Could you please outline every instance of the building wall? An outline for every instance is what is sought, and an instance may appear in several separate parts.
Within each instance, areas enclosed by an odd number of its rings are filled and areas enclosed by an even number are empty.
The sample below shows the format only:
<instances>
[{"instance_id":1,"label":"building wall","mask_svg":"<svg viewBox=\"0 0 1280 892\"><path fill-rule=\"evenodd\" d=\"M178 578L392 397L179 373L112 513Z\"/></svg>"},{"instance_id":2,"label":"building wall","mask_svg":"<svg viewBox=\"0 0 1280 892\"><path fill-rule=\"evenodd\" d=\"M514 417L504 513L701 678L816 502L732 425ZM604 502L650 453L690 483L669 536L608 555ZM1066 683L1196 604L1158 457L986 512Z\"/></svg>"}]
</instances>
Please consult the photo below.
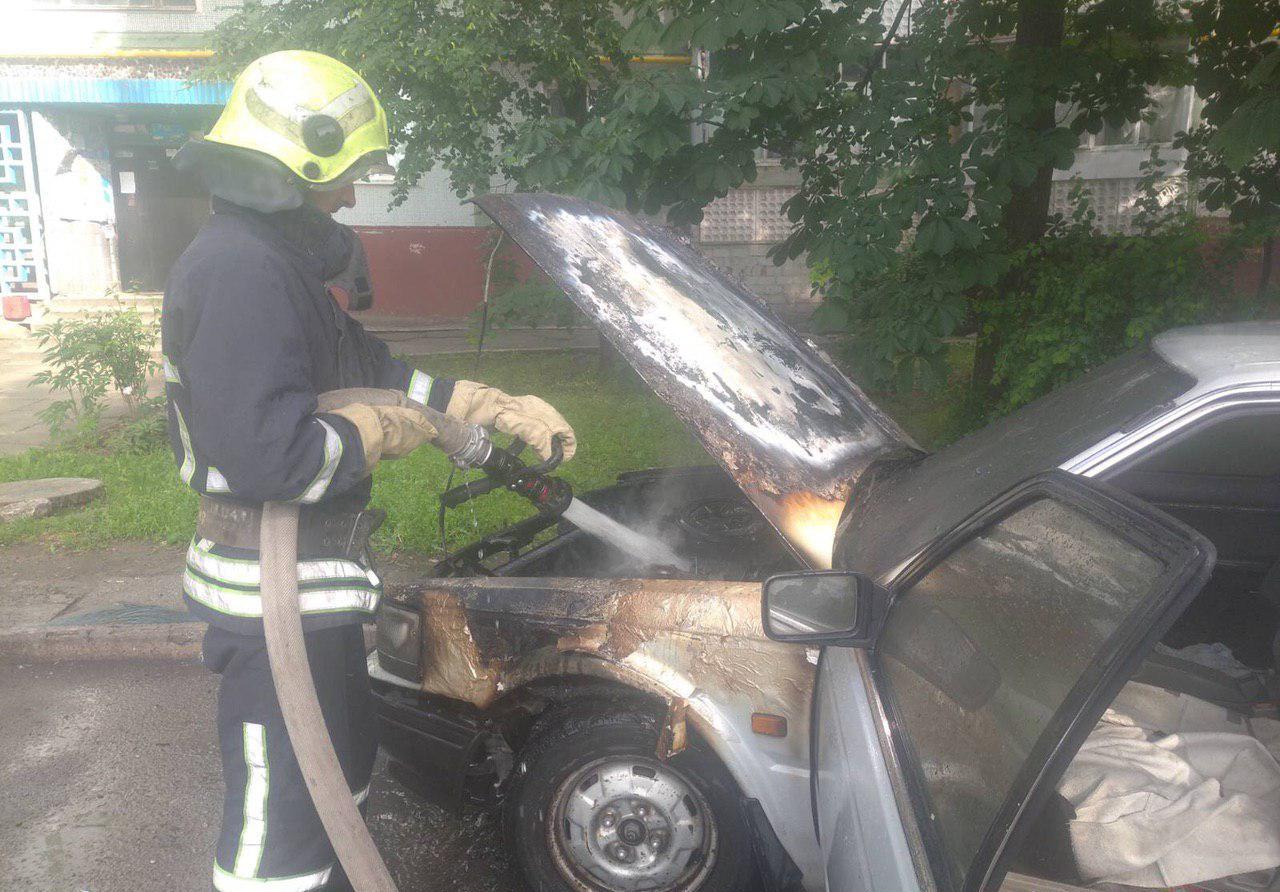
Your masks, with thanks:
<instances>
[{"instance_id":1,"label":"building wall","mask_svg":"<svg viewBox=\"0 0 1280 892\"><path fill-rule=\"evenodd\" d=\"M422 226L376 227L357 226L357 231L368 255L376 302L371 315L440 321L467 318L480 302L483 291L485 265L492 242L492 229L477 227Z\"/></svg>"},{"instance_id":2,"label":"building wall","mask_svg":"<svg viewBox=\"0 0 1280 892\"><path fill-rule=\"evenodd\" d=\"M392 209L392 185L390 177L377 177L375 182L359 182L356 187L356 207L342 211L336 218L350 226L402 227L427 225L457 227L476 226L482 217L486 224L488 219L472 205L458 198L451 190L447 172L437 169L426 174L415 187L411 188L405 202Z\"/></svg>"},{"instance_id":3,"label":"building wall","mask_svg":"<svg viewBox=\"0 0 1280 892\"><path fill-rule=\"evenodd\" d=\"M696 234L698 248L714 263L787 316L804 318L816 307L816 299L812 292L811 277L806 261L802 258L778 266L766 255L772 247L786 238L791 226L781 209L782 205L795 191L798 180L795 171L785 171L766 162L762 165L755 182L733 190L707 207Z\"/></svg>"},{"instance_id":4,"label":"building wall","mask_svg":"<svg viewBox=\"0 0 1280 892\"><path fill-rule=\"evenodd\" d=\"M404 202L392 208L392 178L376 176L375 181L356 184L356 207L339 212L336 219L357 229L368 255L375 294L374 315L425 319L433 321L466 318L480 302L483 292L483 271L493 233L473 206L457 198L450 189L446 170L433 170L410 189Z\"/></svg>"},{"instance_id":5,"label":"building wall","mask_svg":"<svg viewBox=\"0 0 1280 892\"><path fill-rule=\"evenodd\" d=\"M49 8L47 3L38 8L25 0L5 0L5 6L13 5L16 9L6 15L6 29L13 40L11 46L25 51L78 52L124 48L176 49L203 46L205 33L242 6L242 0L195 0L195 9L154 10L115 8L78 8L68 5L61 8ZM120 7L128 6L127 0L122 0Z\"/></svg>"}]
</instances>

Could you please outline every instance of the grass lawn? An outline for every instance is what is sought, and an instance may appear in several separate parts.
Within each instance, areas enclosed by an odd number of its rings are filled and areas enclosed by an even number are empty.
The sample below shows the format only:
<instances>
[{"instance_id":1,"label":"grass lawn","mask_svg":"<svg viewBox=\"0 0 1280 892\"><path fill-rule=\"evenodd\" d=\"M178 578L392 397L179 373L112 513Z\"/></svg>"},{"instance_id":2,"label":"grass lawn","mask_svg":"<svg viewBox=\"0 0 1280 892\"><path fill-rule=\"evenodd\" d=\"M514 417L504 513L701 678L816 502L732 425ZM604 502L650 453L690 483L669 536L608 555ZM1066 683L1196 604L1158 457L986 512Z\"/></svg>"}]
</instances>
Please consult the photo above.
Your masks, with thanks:
<instances>
[{"instance_id":1,"label":"grass lawn","mask_svg":"<svg viewBox=\"0 0 1280 892\"><path fill-rule=\"evenodd\" d=\"M704 464L711 461L665 405L655 398L622 360L604 370L594 351L487 353L477 371L474 356L414 357L410 361L432 374L481 380L512 393L538 393L562 411L579 436L578 454L560 473L580 492L609 483L622 471L648 467ZM122 454L105 448L55 447L0 459L0 482L47 476L87 476L104 480L105 494L87 508L54 517L0 524L0 545L22 540L39 540L53 547L89 549L126 539L175 544L186 543L193 527L197 497L179 482L168 443L155 442ZM388 520L375 540L382 549L411 550L429 554L438 553L437 496L444 489L452 467L441 454L427 447L399 461L384 463L376 470L372 504L388 511ZM451 548L530 514L532 509L520 498L503 491L451 511L447 533ZM949 402L945 396L918 394L892 397L877 394L873 397L923 442L933 442L945 429Z\"/></svg>"},{"instance_id":2,"label":"grass lawn","mask_svg":"<svg viewBox=\"0 0 1280 892\"><path fill-rule=\"evenodd\" d=\"M709 459L670 412L623 363L603 371L594 351L486 353L477 372L474 356L414 357L410 361L435 375L483 380L511 393L536 393L558 407L574 427L579 439L577 457L563 468L562 476L580 491L610 483L620 471L656 466L706 463ZM0 524L0 545L33 538L53 545L87 550L124 539L176 544L187 542L194 524L196 496L180 483L168 445L158 444L120 455L103 448L54 447L0 459L0 482L47 476L86 476L104 480L104 496L84 509L49 518ZM388 520L378 535L380 547L435 553L438 549L437 498L449 477L451 466L441 453L426 447L399 461L383 463L375 473L373 504L388 511ZM452 547L530 514L532 509L520 498L503 491L451 511L448 534Z\"/></svg>"}]
</instances>

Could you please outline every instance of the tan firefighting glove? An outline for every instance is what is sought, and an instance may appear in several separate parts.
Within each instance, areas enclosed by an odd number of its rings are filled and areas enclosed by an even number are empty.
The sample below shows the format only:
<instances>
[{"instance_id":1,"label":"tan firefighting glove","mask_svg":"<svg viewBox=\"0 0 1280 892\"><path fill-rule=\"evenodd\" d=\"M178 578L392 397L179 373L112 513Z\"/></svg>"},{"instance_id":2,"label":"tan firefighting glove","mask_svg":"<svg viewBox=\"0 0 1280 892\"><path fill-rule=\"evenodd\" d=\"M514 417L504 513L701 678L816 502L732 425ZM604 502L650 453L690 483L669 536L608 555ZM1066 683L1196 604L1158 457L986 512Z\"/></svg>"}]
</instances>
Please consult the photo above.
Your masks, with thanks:
<instances>
[{"instance_id":1,"label":"tan firefighting glove","mask_svg":"<svg viewBox=\"0 0 1280 892\"><path fill-rule=\"evenodd\" d=\"M366 472L371 472L381 458L394 459L407 454L419 446L436 439L437 431L417 410L399 406L374 406L363 404L352 404L334 410L330 413L344 418L355 426L359 434L364 453Z\"/></svg>"},{"instance_id":2,"label":"tan firefighting glove","mask_svg":"<svg viewBox=\"0 0 1280 892\"><path fill-rule=\"evenodd\" d=\"M564 461L571 459L576 450L576 438L573 430L556 409L535 395L511 396L495 388L480 383L460 380L456 384L445 414L488 428L492 428L520 439L530 446L543 461L550 458L553 438L560 437Z\"/></svg>"}]
</instances>

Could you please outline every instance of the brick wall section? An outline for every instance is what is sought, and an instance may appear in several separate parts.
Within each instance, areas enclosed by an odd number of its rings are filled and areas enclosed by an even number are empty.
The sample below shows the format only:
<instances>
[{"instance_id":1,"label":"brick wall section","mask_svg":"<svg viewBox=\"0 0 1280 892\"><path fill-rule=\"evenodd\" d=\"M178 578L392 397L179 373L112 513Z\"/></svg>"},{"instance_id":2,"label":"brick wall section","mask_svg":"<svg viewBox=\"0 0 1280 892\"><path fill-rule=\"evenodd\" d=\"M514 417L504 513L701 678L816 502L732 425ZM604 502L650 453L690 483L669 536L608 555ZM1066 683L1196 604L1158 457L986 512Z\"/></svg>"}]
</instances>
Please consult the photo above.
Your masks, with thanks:
<instances>
[{"instance_id":1,"label":"brick wall section","mask_svg":"<svg viewBox=\"0 0 1280 892\"><path fill-rule=\"evenodd\" d=\"M794 193L798 180L797 172L765 164L760 166L756 181L732 191L706 208L703 221L696 231L698 249L717 265L788 317L804 321L818 304L811 292L811 278L804 257L778 266L767 256L769 249L785 238L791 226L781 211L781 204Z\"/></svg>"},{"instance_id":2,"label":"brick wall section","mask_svg":"<svg viewBox=\"0 0 1280 892\"><path fill-rule=\"evenodd\" d=\"M770 303L784 316L807 316L817 304L810 292L810 275L804 260L790 261L779 268L766 254L772 245L765 243L704 243L698 244L698 249L717 266L727 272L753 292Z\"/></svg>"}]
</instances>

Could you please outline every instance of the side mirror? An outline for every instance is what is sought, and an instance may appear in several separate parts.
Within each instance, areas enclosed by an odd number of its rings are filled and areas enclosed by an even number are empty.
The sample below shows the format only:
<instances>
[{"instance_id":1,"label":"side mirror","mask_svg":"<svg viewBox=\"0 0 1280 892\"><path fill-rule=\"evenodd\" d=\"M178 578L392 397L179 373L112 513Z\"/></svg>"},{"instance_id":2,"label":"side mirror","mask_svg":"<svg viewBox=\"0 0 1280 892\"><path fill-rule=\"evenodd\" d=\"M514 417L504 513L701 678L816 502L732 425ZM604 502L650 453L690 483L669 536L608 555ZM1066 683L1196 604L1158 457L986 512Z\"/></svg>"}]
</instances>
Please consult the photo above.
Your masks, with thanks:
<instances>
[{"instance_id":1,"label":"side mirror","mask_svg":"<svg viewBox=\"0 0 1280 892\"><path fill-rule=\"evenodd\" d=\"M888 605L889 593L870 578L862 574L844 571L782 573L767 579L763 585L762 618L765 633L771 639L784 642L853 646L868 646L872 644Z\"/></svg>"}]
</instances>

